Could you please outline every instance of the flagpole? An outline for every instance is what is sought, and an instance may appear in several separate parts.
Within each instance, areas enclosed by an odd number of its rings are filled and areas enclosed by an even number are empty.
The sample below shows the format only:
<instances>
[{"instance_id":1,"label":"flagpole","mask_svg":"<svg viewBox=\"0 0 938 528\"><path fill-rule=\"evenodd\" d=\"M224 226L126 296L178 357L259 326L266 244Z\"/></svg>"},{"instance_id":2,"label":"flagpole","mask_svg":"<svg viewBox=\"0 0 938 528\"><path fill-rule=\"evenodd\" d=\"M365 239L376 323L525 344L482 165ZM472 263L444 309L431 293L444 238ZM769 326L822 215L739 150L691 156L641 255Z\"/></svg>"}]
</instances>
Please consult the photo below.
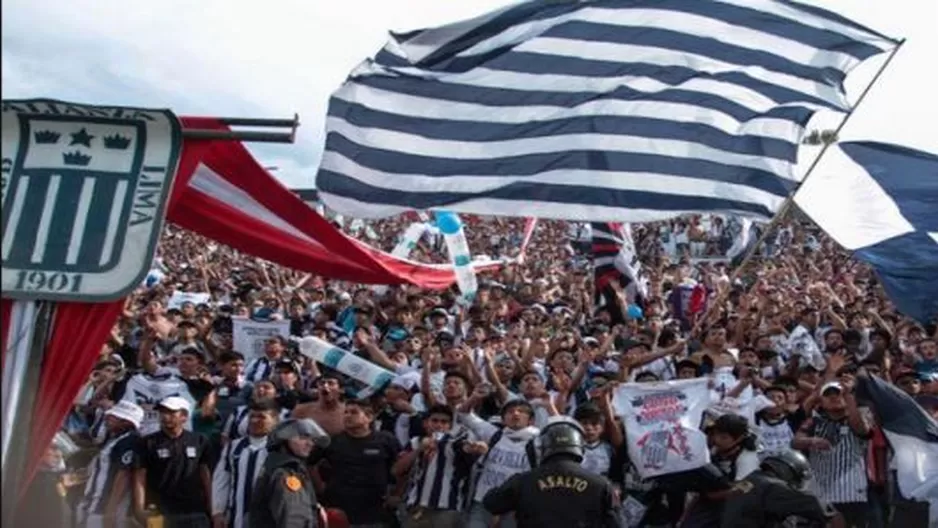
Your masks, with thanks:
<instances>
[{"instance_id":1,"label":"flagpole","mask_svg":"<svg viewBox=\"0 0 938 528\"><path fill-rule=\"evenodd\" d=\"M773 230L789 212L798 191L812 174L831 145L835 143L841 132L892 61L905 42L905 39L900 39L861 93L852 109L848 111L834 131L834 141L824 143L820 151L812 162L801 181L797 183L794 190L788 195L777 213L765 227L756 242L748 249L739 265L732 273L730 279L731 284L748 264L758 249ZM719 295L715 302L710 305L701 318L696 321L690 333L694 333L707 318L714 306L717 306L732 288L727 288L726 292Z\"/></svg>"}]
</instances>

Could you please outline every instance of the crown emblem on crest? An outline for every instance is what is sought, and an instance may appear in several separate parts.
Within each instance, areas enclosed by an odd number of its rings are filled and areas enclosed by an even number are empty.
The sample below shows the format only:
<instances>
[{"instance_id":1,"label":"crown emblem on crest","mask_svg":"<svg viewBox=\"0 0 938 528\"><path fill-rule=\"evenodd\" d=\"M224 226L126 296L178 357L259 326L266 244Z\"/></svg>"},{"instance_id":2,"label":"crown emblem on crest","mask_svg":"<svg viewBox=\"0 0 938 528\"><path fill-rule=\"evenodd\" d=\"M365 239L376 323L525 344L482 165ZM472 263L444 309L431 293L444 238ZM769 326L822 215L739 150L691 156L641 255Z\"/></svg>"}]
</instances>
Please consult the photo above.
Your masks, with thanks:
<instances>
[{"instance_id":1,"label":"crown emblem on crest","mask_svg":"<svg viewBox=\"0 0 938 528\"><path fill-rule=\"evenodd\" d=\"M81 166L87 166L91 160L91 156L82 153L76 150L76 151L64 153L63 156L63 160L65 165Z\"/></svg>"},{"instance_id":2,"label":"crown emblem on crest","mask_svg":"<svg viewBox=\"0 0 938 528\"><path fill-rule=\"evenodd\" d=\"M115 135L105 136L103 140L105 148L110 149L120 150L124 150L128 148L130 144L131 140L129 137L126 137L119 134L113 134Z\"/></svg>"},{"instance_id":3,"label":"crown emblem on crest","mask_svg":"<svg viewBox=\"0 0 938 528\"><path fill-rule=\"evenodd\" d=\"M41 131L34 132L34 139L37 144L54 144L58 141L61 136L60 133L48 130Z\"/></svg>"}]
</instances>

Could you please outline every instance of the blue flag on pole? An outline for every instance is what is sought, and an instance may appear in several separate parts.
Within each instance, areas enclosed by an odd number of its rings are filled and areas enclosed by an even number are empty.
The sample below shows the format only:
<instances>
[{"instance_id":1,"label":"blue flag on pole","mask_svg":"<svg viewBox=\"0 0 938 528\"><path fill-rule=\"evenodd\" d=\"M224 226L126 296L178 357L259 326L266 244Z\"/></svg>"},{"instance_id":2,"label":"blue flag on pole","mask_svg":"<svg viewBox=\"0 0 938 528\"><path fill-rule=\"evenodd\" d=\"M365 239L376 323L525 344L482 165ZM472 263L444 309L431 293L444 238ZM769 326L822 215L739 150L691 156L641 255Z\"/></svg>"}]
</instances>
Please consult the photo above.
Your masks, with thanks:
<instances>
[{"instance_id":1,"label":"blue flag on pole","mask_svg":"<svg viewBox=\"0 0 938 528\"><path fill-rule=\"evenodd\" d=\"M891 300L901 312L924 323L938 317L938 156L920 151L889 144L870 142L845 142L830 150L816 174L807 179L795 198L796 204L839 244L852 251L857 259L869 263L875 270Z\"/></svg>"}]
</instances>

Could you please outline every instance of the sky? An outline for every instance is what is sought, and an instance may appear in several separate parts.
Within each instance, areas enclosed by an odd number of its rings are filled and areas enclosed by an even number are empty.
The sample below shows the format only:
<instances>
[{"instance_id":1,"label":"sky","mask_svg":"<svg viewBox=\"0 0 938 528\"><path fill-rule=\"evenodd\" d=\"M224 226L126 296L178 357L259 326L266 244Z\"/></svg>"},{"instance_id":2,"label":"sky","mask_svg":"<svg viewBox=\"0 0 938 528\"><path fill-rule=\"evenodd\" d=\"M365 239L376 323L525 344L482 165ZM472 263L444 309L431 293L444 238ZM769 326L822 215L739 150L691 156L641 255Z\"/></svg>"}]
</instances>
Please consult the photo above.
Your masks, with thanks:
<instances>
[{"instance_id":1,"label":"sky","mask_svg":"<svg viewBox=\"0 0 938 528\"><path fill-rule=\"evenodd\" d=\"M252 144L248 146L263 165L279 167L274 174L290 188L312 188L322 147L324 117L330 93L336 89L356 65L382 48L389 32L431 27L471 17L508 4L507 0L277 0L261 3L254 0L221 0L129 2L121 0L3 0L1 9L2 67L0 86L3 98L49 97L83 103L170 108L180 115L290 118L298 112L302 124L295 145ZM938 2L931 0L817 0L809 2L832 10L890 36L908 39L890 66L848 122L840 139L887 141L938 154L938 110L934 50L938 50ZM847 93L854 101L886 57L881 55L865 62L847 80ZM815 128L834 128L841 115L817 115ZM818 149L802 149L801 167L807 166Z\"/></svg>"}]
</instances>

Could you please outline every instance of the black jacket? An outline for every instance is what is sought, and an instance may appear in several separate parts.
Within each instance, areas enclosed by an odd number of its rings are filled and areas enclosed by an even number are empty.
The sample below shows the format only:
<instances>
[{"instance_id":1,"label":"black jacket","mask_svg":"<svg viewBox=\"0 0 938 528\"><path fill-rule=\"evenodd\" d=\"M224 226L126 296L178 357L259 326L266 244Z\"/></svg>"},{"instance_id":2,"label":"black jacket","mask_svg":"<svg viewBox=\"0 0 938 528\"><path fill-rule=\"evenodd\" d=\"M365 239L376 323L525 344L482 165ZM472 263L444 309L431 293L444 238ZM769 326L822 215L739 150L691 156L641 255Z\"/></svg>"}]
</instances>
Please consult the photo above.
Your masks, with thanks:
<instances>
[{"instance_id":1,"label":"black jacket","mask_svg":"<svg viewBox=\"0 0 938 528\"><path fill-rule=\"evenodd\" d=\"M514 511L518 528L619 528L618 506L612 484L604 477L585 470L575 460L561 456L549 459L533 470L514 476L497 488L490 490L484 498L483 505L490 513L498 515Z\"/></svg>"},{"instance_id":2,"label":"black jacket","mask_svg":"<svg viewBox=\"0 0 938 528\"><path fill-rule=\"evenodd\" d=\"M795 516L820 527L827 526L828 521L836 515L836 510L809 492L796 490L770 474L760 470L751 474L733 486L733 492L723 505L722 528L770 528L780 526L788 516Z\"/></svg>"},{"instance_id":3,"label":"black jacket","mask_svg":"<svg viewBox=\"0 0 938 528\"><path fill-rule=\"evenodd\" d=\"M304 461L281 450L269 453L264 465L264 471L257 479L252 497L249 517L251 526L278 528L318 528L317 508L318 504L312 481Z\"/></svg>"}]
</instances>

